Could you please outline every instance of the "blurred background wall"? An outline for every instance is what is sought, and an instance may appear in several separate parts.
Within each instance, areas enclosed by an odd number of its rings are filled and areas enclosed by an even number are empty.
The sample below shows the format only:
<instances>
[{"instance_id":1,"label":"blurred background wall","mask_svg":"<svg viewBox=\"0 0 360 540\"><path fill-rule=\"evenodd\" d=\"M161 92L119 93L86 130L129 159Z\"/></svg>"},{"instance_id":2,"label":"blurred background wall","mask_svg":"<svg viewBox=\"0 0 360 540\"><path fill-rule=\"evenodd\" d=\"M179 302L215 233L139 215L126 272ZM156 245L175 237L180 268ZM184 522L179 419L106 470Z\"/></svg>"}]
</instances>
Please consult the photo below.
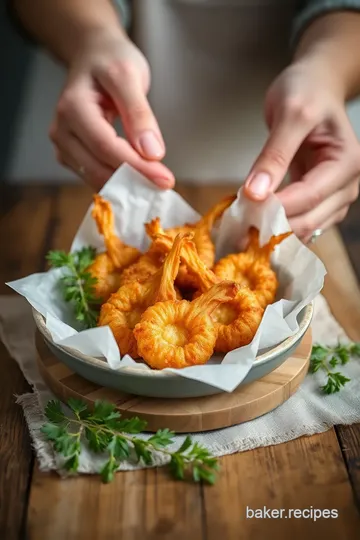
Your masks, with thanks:
<instances>
[{"instance_id":1,"label":"blurred background wall","mask_svg":"<svg viewBox=\"0 0 360 540\"><path fill-rule=\"evenodd\" d=\"M39 49L30 45L20 38L11 25L5 13L4 3L1 1L0 14L0 74L2 84L0 107L0 177L10 183L53 182L78 182L77 178L69 171L57 164L52 146L48 136L48 132L56 103L64 82L65 73L55 62ZM349 105L349 114L356 133L360 139L360 98Z\"/></svg>"}]
</instances>

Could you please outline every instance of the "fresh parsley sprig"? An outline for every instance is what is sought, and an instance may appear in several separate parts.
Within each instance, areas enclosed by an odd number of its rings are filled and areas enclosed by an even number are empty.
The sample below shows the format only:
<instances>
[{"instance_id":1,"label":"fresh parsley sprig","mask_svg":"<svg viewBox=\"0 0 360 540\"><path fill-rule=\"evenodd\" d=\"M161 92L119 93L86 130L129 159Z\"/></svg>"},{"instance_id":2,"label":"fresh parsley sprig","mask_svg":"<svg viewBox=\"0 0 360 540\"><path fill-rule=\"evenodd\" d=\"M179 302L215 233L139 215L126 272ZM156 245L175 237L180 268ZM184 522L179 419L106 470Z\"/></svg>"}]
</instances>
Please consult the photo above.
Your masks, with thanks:
<instances>
[{"instance_id":1,"label":"fresh parsley sprig","mask_svg":"<svg viewBox=\"0 0 360 540\"><path fill-rule=\"evenodd\" d=\"M336 346L332 347L315 344L312 348L309 371L313 374L322 369L326 374L328 382L320 387L323 392L327 394L332 394L339 391L345 384L351 380L339 371L334 371L336 366L348 364L352 356L360 358L360 343L354 343L342 344L339 342Z\"/></svg>"},{"instance_id":2,"label":"fresh parsley sprig","mask_svg":"<svg viewBox=\"0 0 360 540\"><path fill-rule=\"evenodd\" d=\"M97 282L97 278L91 275L87 269L94 260L97 251L91 247L85 247L73 253L69 253L59 250L50 251L46 257L50 265L54 268L59 268L64 267L66 270L66 274L60 278L60 285L65 302L70 302L73 306L76 319L82 323L87 328L95 327L97 321L98 313L94 306L100 303L94 294L94 286Z\"/></svg>"},{"instance_id":3,"label":"fresh parsley sprig","mask_svg":"<svg viewBox=\"0 0 360 540\"><path fill-rule=\"evenodd\" d=\"M72 412L72 417L65 416L60 401L54 399L48 403L45 409L45 415L48 421L41 427L41 431L53 445L55 451L65 457L64 468L73 473L78 471L80 455L84 444L95 453L107 455L107 460L100 472L103 482L107 483L112 481L121 462L126 459L132 459L138 462L142 460L145 465L153 464L153 453L160 453L168 457L169 470L176 479L183 480L189 477L195 482L204 481L210 484L215 484L215 474L219 469L217 459L210 454L208 450L192 440L188 435L179 449L172 452L166 448L173 443L174 432L167 429L159 430L146 441L136 436L146 429L146 422L136 417L123 420L113 404L105 401L96 401L92 410L82 400L70 399L67 403Z\"/></svg>"}]
</instances>

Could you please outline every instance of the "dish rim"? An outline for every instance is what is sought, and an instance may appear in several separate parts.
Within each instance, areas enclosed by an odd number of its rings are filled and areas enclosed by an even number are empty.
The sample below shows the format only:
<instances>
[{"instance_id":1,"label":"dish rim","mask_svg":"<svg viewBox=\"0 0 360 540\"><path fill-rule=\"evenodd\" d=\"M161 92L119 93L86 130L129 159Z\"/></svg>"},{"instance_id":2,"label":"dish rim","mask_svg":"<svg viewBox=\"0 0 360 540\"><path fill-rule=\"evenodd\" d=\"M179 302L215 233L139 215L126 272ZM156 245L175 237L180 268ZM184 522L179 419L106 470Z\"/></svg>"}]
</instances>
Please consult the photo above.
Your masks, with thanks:
<instances>
[{"instance_id":1,"label":"dish rim","mask_svg":"<svg viewBox=\"0 0 360 540\"><path fill-rule=\"evenodd\" d=\"M46 328L44 316L32 306L32 311L36 326L45 341L47 341L55 348L77 360L82 362L92 367L104 370L109 373L130 374L135 376L160 377L177 377L177 373L165 372L161 370L143 369L140 367L127 366L114 369L109 366L107 362L98 358L84 354L76 349L59 345L54 342L49 330ZM251 369L263 365L272 360L279 355L285 353L302 338L310 326L314 311L314 301L310 301L302 310L303 316L297 332L280 343L261 354L257 356Z\"/></svg>"}]
</instances>

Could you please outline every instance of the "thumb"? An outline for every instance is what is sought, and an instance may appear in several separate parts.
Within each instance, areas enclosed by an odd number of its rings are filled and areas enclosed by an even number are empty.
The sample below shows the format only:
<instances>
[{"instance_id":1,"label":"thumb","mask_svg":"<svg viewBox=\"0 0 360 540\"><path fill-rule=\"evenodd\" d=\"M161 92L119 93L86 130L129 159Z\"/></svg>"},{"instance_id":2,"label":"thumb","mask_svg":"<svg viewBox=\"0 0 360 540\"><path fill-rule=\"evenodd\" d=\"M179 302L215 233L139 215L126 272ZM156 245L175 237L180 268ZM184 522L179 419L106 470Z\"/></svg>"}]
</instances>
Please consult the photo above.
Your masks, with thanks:
<instances>
[{"instance_id":1,"label":"thumb","mask_svg":"<svg viewBox=\"0 0 360 540\"><path fill-rule=\"evenodd\" d=\"M275 192L283 180L290 166L293 159L310 130L308 125L296 123L289 118L282 118L272 129L268 138L262 150L250 171L248 176L245 181L244 190L245 195L250 199L256 201L264 200L270 193Z\"/></svg>"},{"instance_id":2,"label":"thumb","mask_svg":"<svg viewBox=\"0 0 360 540\"><path fill-rule=\"evenodd\" d=\"M113 100L121 118L122 122L127 138L131 144L139 153L143 158L151 160L161 160L165 154L165 145L158 124L147 99L139 74L135 70L126 77L105 77L100 81L105 89Z\"/></svg>"}]
</instances>

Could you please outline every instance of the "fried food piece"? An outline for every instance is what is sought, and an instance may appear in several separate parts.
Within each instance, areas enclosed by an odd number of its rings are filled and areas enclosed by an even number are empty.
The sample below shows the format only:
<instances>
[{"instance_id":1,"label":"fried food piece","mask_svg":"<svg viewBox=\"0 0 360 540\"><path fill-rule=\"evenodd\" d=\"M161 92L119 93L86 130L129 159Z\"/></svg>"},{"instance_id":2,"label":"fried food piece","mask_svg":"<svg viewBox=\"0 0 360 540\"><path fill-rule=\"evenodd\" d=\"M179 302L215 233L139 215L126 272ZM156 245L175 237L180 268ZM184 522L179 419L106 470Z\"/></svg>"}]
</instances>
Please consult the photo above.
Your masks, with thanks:
<instances>
[{"instance_id":1,"label":"fried food piece","mask_svg":"<svg viewBox=\"0 0 360 540\"><path fill-rule=\"evenodd\" d=\"M120 288L120 272L116 269L112 260L107 252L97 254L94 261L88 268L89 273L91 273L93 277L96 277L96 282L93 287L94 289L94 296L102 302L107 301L111 294Z\"/></svg>"},{"instance_id":2,"label":"fried food piece","mask_svg":"<svg viewBox=\"0 0 360 540\"><path fill-rule=\"evenodd\" d=\"M97 282L94 286L94 295L103 301L107 300L111 293L115 292L120 286L120 276L123 269L132 264L140 258L140 252L136 248L126 245L117 237L114 231L114 217L110 203L97 194L94 194L94 205L92 211L92 216L96 222L99 233L104 237L106 251L97 255L93 263L89 266L88 270L93 276L97 278Z\"/></svg>"},{"instance_id":3,"label":"fried food piece","mask_svg":"<svg viewBox=\"0 0 360 540\"><path fill-rule=\"evenodd\" d=\"M193 240L200 258L205 263L208 268L212 268L215 261L215 247L212 241L211 234L214 225L222 216L225 211L236 199L236 194L226 197L208 210L200 220L193 224L186 224L181 227L166 229L165 233L173 239L180 231L186 232L190 231L194 233ZM194 288L195 284L192 276L188 274L186 266L182 264L180 268L176 283L180 289L189 289Z\"/></svg>"},{"instance_id":4,"label":"fried food piece","mask_svg":"<svg viewBox=\"0 0 360 540\"><path fill-rule=\"evenodd\" d=\"M160 302L148 308L143 314L139 323L135 326L134 333L137 342L139 354L150 367L160 370L168 367L181 369L189 366L205 364L213 354L217 336L215 325L210 315L222 302L227 302L236 296L239 286L233 282L224 281L210 288L208 292L192 302L185 300Z\"/></svg>"},{"instance_id":5,"label":"fried food piece","mask_svg":"<svg viewBox=\"0 0 360 540\"><path fill-rule=\"evenodd\" d=\"M185 267L188 274L192 281L193 285L197 290L195 297L198 297L200 294L209 290L211 286L222 281L215 276L215 275L206 265L201 259L194 243L194 233L189 233L188 240L184 245L180 255L181 262L184 268ZM158 217L150 223L145 225L147 232L152 239L158 250L165 254L169 253L172 247L173 243L171 236L162 229Z\"/></svg>"},{"instance_id":6,"label":"fried food piece","mask_svg":"<svg viewBox=\"0 0 360 540\"><path fill-rule=\"evenodd\" d=\"M257 331L263 316L264 310L259 303L257 297L251 290L246 287L242 287L235 299L221 305L213 312L212 316L217 332L217 338L214 352L225 353L248 344L252 341Z\"/></svg>"},{"instance_id":7,"label":"fried food piece","mask_svg":"<svg viewBox=\"0 0 360 540\"><path fill-rule=\"evenodd\" d=\"M157 249L156 245L151 245L148 251L140 256L138 260L123 271L119 280L120 286L133 283L135 281L144 281L156 273L161 267L164 261L164 254Z\"/></svg>"},{"instance_id":8,"label":"fried food piece","mask_svg":"<svg viewBox=\"0 0 360 540\"><path fill-rule=\"evenodd\" d=\"M104 199L98 194L94 194L94 206L92 211L92 215L97 225L99 232L104 238L106 250L113 262L114 266L117 270L122 270L139 259L141 252L137 249L131 246L127 245L119 239L115 233L114 216L110 203Z\"/></svg>"},{"instance_id":9,"label":"fried food piece","mask_svg":"<svg viewBox=\"0 0 360 540\"><path fill-rule=\"evenodd\" d=\"M255 293L251 291L248 287L242 286L234 299L220 305L214 310L211 316L215 324L217 332L217 338L215 348L215 352L224 353L247 344L251 342L257 330L262 318L264 310L259 301ZM189 239L185 244L180 256L182 261L187 267L198 287L198 291L193 298L199 298L214 286L223 280L218 276L202 262L198 255L194 244ZM171 239L165 234L158 233L155 237L158 244L164 251L168 251L171 246Z\"/></svg>"},{"instance_id":10,"label":"fried food piece","mask_svg":"<svg viewBox=\"0 0 360 540\"><path fill-rule=\"evenodd\" d=\"M176 300L178 297L177 292L174 286L174 282L180 265L180 252L183 245L186 240L186 235L179 235L174 241L172 248L165 259L163 266L153 275L141 282L137 281L124 285L115 293L111 295L108 301L102 305L98 322L98 326L109 326L112 331L119 348L121 355L129 354L133 358L138 358L139 356L136 340L133 333L134 326L138 323L143 312L151 305L159 301L170 300Z\"/></svg>"},{"instance_id":11,"label":"fried food piece","mask_svg":"<svg viewBox=\"0 0 360 540\"><path fill-rule=\"evenodd\" d=\"M270 258L275 246L279 244L293 232L288 232L272 237L266 245L260 248L259 243L259 232L255 227L251 227L249 231L249 241L245 252L237 253L228 255L218 261L214 268L215 275L222 279L230 279L248 287L255 292L262 307L265 307L274 302L278 286L278 280L275 272L271 267Z\"/></svg>"}]
</instances>

